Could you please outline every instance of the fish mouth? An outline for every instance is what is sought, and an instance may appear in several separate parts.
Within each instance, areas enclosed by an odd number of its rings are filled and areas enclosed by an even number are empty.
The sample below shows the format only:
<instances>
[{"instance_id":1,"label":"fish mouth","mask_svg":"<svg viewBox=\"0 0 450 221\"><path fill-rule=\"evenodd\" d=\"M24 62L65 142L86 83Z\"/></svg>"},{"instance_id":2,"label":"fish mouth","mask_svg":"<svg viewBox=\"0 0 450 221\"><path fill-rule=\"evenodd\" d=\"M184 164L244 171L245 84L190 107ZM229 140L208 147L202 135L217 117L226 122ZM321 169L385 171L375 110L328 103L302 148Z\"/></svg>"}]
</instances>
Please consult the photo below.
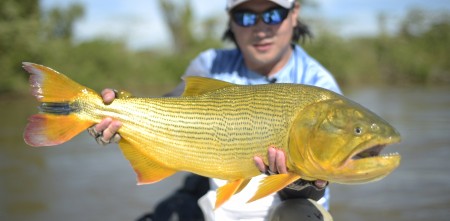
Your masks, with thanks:
<instances>
[{"instance_id":1,"label":"fish mouth","mask_svg":"<svg viewBox=\"0 0 450 221\"><path fill-rule=\"evenodd\" d=\"M342 174L345 179L336 180L337 182L351 184L365 183L379 180L392 172L396 168L399 166L401 158L400 154L396 152L390 153L382 153L387 146L400 141L400 137L394 137L386 139L383 143L378 139L374 141L361 145L345 162L342 166L343 170Z\"/></svg>"},{"instance_id":2,"label":"fish mouth","mask_svg":"<svg viewBox=\"0 0 450 221\"><path fill-rule=\"evenodd\" d=\"M373 158L383 158L385 159L401 157L400 156L398 152L381 153L386 147L388 145L395 144L393 143L397 143L401 140L400 139L396 137L391 137L387 142L380 144L381 143L365 145L367 146L362 148L358 148L359 150L354 153L350 158L352 160L357 160Z\"/></svg>"},{"instance_id":3,"label":"fish mouth","mask_svg":"<svg viewBox=\"0 0 450 221\"><path fill-rule=\"evenodd\" d=\"M398 152L388 153L381 154L381 151L388 145L386 144L380 145L380 144L368 148L356 153L353 157L351 157L352 160L356 160L368 158L373 157L387 157L398 156L399 154Z\"/></svg>"}]
</instances>

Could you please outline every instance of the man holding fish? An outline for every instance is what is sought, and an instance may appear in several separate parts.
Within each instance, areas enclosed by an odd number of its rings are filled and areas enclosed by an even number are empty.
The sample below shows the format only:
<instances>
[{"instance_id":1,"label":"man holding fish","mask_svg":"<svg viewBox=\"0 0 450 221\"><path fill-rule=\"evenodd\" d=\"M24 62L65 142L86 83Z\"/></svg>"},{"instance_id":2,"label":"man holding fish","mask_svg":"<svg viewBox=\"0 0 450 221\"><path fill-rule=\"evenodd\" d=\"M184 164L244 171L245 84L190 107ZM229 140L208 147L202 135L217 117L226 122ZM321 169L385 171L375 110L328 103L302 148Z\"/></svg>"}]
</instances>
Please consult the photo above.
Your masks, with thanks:
<instances>
[{"instance_id":1,"label":"man holding fish","mask_svg":"<svg viewBox=\"0 0 450 221\"><path fill-rule=\"evenodd\" d=\"M236 49L211 49L203 52L193 60L183 76L199 76L217 79L237 84L252 85L274 83L294 83L318 86L340 93L340 89L330 73L316 61L307 54L296 42L310 34L308 28L298 20L300 5L294 0L227 0L227 10L229 17L228 27L223 38L235 42ZM225 203L219 208L213 210L216 197L215 190L227 182L216 179L210 179L211 190L199 200L199 204L202 209L206 220L265 220L269 219L278 220L302 220L331 220L331 216L322 207L329 209L329 194L326 181L320 180L313 182L298 180L291 185L275 194L251 203L246 204L247 199L253 195L260 180L264 175L252 179L248 186ZM281 173L287 173L285 153L275 147L268 147L268 165L264 165L262 157L254 156L254 162L261 172L267 175ZM121 122L106 117L103 121L89 129L90 133L95 136L98 142L104 144L120 141L120 135L116 133L121 126ZM121 96L114 90L106 89L101 93L105 103L112 103L115 98ZM167 96L180 96L186 84L182 83ZM318 203L305 199L307 198L316 199Z\"/></svg>"}]
</instances>

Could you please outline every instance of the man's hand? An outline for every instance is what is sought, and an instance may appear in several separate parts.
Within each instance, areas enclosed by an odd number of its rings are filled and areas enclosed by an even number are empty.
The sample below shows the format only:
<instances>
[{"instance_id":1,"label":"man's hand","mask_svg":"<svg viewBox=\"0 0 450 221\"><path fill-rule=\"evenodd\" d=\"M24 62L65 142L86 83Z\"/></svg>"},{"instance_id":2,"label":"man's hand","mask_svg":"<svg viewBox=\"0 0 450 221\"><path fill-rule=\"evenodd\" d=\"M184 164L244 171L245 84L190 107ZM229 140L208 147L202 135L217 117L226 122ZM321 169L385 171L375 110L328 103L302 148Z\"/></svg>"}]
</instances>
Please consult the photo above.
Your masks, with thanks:
<instances>
[{"instance_id":1,"label":"man's hand","mask_svg":"<svg viewBox=\"0 0 450 221\"><path fill-rule=\"evenodd\" d=\"M268 152L268 157L269 165L265 165L261 157L254 156L254 160L255 164L262 173L276 174L281 173L285 173L289 172L287 170L285 154L282 150L273 147L269 147ZM317 188L322 189L327 186L327 181L321 180L316 180L314 184Z\"/></svg>"},{"instance_id":2,"label":"man's hand","mask_svg":"<svg viewBox=\"0 0 450 221\"><path fill-rule=\"evenodd\" d=\"M89 134L93 136L96 139L97 143L104 145L113 142L118 143L121 138L117 132L122 125L122 123L109 117L106 117L99 123L89 128L88 129ZM103 100L104 104L111 104L116 97L116 93L111 89L104 89L101 93Z\"/></svg>"}]
</instances>

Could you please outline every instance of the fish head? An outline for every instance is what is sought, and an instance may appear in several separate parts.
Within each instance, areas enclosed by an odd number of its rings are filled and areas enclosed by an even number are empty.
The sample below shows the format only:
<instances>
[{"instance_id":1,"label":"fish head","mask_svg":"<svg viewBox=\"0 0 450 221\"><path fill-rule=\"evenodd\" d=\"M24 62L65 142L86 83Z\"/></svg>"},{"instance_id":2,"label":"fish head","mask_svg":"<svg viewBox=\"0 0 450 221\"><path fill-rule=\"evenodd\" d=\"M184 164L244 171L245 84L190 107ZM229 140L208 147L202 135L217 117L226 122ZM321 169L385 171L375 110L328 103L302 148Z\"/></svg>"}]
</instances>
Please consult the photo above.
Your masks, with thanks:
<instances>
[{"instance_id":1,"label":"fish head","mask_svg":"<svg viewBox=\"0 0 450 221\"><path fill-rule=\"evenodd\" d=\"M398 153L388 154L379 154L385 146L400 141L400 135L390 124L369 110L354 102L343 97L314 103L300 110L291 128L289 142L289 159L292 166L303 178L311 180L320 179L338 183L350 184L365 183L381 179L398 167L401 158Z\"/></svg>"}]
</instances>

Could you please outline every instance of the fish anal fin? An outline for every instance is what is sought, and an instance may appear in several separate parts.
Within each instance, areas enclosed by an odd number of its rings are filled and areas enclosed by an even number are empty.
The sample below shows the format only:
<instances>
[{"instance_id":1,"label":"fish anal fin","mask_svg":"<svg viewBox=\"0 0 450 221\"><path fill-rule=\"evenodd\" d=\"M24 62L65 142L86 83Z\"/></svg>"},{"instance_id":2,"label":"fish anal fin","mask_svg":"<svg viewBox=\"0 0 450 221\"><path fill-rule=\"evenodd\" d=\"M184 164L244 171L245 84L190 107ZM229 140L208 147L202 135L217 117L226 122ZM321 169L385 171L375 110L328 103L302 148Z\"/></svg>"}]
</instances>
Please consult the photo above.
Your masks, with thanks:
<instances>
[{"instance_id":1,"label":"fish anal fin","mask_svg":"<svg viewBox=\"0 0 450 221\"><path fill-rule=\"evenodd\" d=\"M176 173L178 171L165 167L156 161L139 150L136 145L129 141L123 138L119 143L119 145L126 159L129 161L137 176L138 185L148 184L155 183Z\"/></svg>"},{"instance_id":2,"label":"fish anal fin","mask_svg":"<svg viewBox=\"0 0 450 221\"><path fill-rule=\"evenodd\" d=\"M298 174L290 173L286 174L282 174L272 175L267 177L263 179L258 187L258 189L254 196L246 203L249 203L269 195L282 189L293 182L299 179L300 177Z\"/></svg>"},{"instance_id":3,"label":"fish anal fin","mask_svg":"<svg viewBox=\"0 0 450 221\"><path fill-rule=\"evenodd\" d=\"M28 119L28 123L25 129L24 135L24 139L27 144L31 146L52 146L60 144L66 142L92 125L92 122L84 121L80 120L75 114L65 115L39 114L35 114Z\"/></svg>"},{"instance_id":4,"label":"fish anal fin","mask_svg":"<svg viewBox=\"0 0 450 221\"><path fill-rule=\"evenodd\" d=\"M236 194L242 191L247 184L252 180L250 179L244 179L240 185L239 187L234 194Z\"/></svg>"},{"instance_id":5,"label":"fish anal fin","mask_svg":"<svg viewBox=\"0 0 450 221\"><path fill-rule=\"evenodd\" d=\"M208 92L213 91L227 87L234 85L234 84L223 81L218 80L209 78L193 76L189 76L184 79L185 81L185 89L182 95L183 96L191 96L200 95Z\"/></svg>"},{"instance_id":6,"label":"fish anal fin","mask_svg":"<svg viewBox=\"0 0 450 221\"><path fill-rule=\"evenodd\" d=\"M227 201L235 194L239 192L249 183L250 179L237 179L239 180L230 181L225 185L217 189L217 193L215 205L215 209L220 207L221 205Z\"/></svg>"}]
</instances>

